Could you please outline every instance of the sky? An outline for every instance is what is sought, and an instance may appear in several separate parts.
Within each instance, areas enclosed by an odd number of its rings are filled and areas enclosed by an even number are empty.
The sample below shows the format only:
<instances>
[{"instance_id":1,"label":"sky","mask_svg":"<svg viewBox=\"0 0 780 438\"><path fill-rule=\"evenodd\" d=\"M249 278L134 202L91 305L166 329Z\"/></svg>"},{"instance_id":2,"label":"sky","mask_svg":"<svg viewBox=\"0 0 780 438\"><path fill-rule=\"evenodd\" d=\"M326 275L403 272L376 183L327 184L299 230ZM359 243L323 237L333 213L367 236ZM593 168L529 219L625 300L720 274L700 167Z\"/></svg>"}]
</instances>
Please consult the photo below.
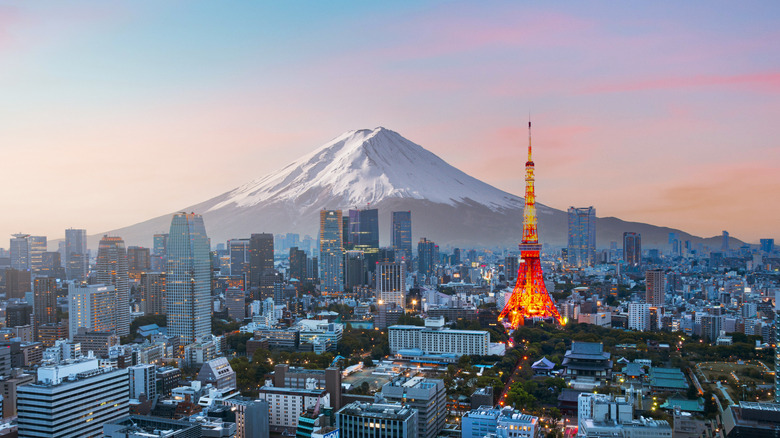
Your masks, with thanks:
<instances>
[{"instance_id":1,"label":"sky","mask_svg":"<svg viewBox=\"0 0 780 438\"><path fill-rule=\"evenodd\" d=\"M532 115L538 202L557 208L595 206L598 215L679 228L705 238L728 230L732 236L754 243L767 236L780 240L780 2L512 2L361 2L132 1L0 2L0 167L5 183L0 193L0 236L20 232L62 239L65 227L86 228L89 235L125 226L190 206L277 170L347 130L383 126L396 131L469 174L506 191L522 196L527 118Z\"/></svg>"}]
</instances>

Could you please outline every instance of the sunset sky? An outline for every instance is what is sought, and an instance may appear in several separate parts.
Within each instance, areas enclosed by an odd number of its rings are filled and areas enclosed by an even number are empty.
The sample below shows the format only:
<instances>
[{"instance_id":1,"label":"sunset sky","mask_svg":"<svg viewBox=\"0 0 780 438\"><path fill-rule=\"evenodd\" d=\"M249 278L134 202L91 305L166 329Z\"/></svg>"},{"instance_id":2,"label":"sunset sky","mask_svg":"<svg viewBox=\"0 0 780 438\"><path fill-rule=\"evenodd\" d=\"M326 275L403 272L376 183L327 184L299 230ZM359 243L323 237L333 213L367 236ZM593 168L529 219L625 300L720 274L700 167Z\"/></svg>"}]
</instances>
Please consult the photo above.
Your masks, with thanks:
<instances>
[{"instance_id":1,"label":"sunset sky","mask_svg":"<svg viewBox=\"0 0 780 438\"><path fill-rule=\"evenodd\" d=\"M755 243L762 237L780 238L780 2L508 2L344 2L136 1L0 2L0 161L5 184L0 193L0 247L9 247L5 236L18 231L61 239L67 227L85 228L91 234L125 226L195 204L278 169L347 130L383 126L396 131L464 171L507 192L522 195L527 117L533 116L538 202L555 208L595 205L598 215L679 228L704 237L728 230L732 236Z\"/></svg>"}]
</instances>

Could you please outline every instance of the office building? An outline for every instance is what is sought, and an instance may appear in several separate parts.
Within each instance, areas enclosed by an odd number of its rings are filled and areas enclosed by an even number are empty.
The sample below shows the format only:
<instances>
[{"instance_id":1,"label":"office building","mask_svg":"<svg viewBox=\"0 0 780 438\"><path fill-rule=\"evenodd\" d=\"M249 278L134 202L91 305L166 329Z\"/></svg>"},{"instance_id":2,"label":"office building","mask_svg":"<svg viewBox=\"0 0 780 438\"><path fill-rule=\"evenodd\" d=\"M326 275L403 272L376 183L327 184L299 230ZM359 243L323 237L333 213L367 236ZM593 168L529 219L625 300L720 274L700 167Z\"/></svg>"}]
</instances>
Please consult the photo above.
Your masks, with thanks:
<instances>
[{"instance_id":1,"label":"office building","mask_svg":"<svg viewBox=\"0 0 780 438\"><path fill-rule=\"evenodd\" d=\"M435 274L435 268L438 262L439 256L439 247L433 242L424 237L418 242L418 268L417 270L420 275L424 275L428 279ZM427 283L432 283L431 281L427 281Z\"/></svg>"},{"instance_id":2,"label":"office building","mask_svg":"<svg viewBox=\"0 0 780 438\"><path fill-rule=\"evenodd\" d=\"M11 268L5 270L6 299L25 299L27 292L31 291L31 272L28 270L22 270Z\"/></svg>"},{"instance_id":3,"label":"office building","mask_svg":"<svg viewBox=\"0 0 780 438\"><path fill-rule=\"evenodd\" d=\"M154 271L167 271L167 258L168 234L155 234L153 237L153 244L151 258L151 269Z\"/></svg>"},{"instance_id":4,"label":"office building","mask_svg":"<svg viewBox=\"0 0 780 438\"><path fill-rule=\"evenodd\" d=\"M363 209L361 210L349 210L349 237L350 249L363 252L366 262L366 267L369 272L374 272L374 266L378 259L379 251L379 234L378 213L378 209Z\"/></svg>"},{"instance_id":5,"label":"office building","mask_svg":"<svg viewBox=\"0 0 780 438\"><path fill-rule=\"evenodd\" d=\"M225 357L219 357L208 361L203 364L196 379L204 385L210 384L224 393L238 389L237 386L236 374Z\"/></svg>"},{"instance_id":6,"label":"office building","mask_svg":"<svg viewBox=\"0 0 780 438\"><path fill-rule=\"evenodd\" d=\"M518 256L508 256L504 258L505 274L507 284L512 285L516 284L519 267L519 260Z\"/></svg>"},{"instance_id":7,"label":"office building","mask_svg":"<svg viewBox=\"0 0 780 438\"><path fill-rule=\"evenodd\" d=\"M204 431L200 422L188 421L141 415L131 415L129 416L108 422L103 425L102 438L198 438L212 435L204 435Z\"/></svg>"},{"instance_id":8,"label":"office building","mask_svg":"<svg viewBox=\"0 0 780 438\"><path fill-rule=\"evenodd\" d=\"M446 390L443 380L427 379L418 376L414 377L399 376L382 386L382 396L386 401L402 403L417 410L418 414L418 438L435 438L444 427L447 414Z\"/></svg>"},{"instance_id":9,"label":"office building","mask_svg":"<svg viewBox=\"0 0 780 438\"><path fill-rule=\"evenodd\" d=\"M303 283L308 280L307 269L307 256L305 251L298 249L298 247L291 247L289 251L289 271L288 279L296 279L300 282Z\"/></svg>"},{"instance_id":10,"label":"office building","mask_svg":"<svg viewBox=\"0 0 780 438\"><path fill-rule=\"evenodd\" d=\"M321 285L321 291L323 295L332 295L342 293L344 289L343 276L344 267L343 269L342 222L342 212L339 210L321 210L320 215L320 253L319 262Z\"/></svg>"},{"instance_id":11,"label":"office building","mask_svg":"<svg viewBox=\"0 0 780 438\"><path fill-rule=\"evenodd\" d=\"M340 432L340 438L417 438L419 433L417 409L397 403L369 403L357 401L346 405L336 413L336 424Z\"/></svg>"},{"instance_id":12,"label":"office building","mask_svg":"<svg viewBox=\"0 0 780 438\"><path fill-rule=\"evenodd\" d=\"M17 404L18 394L17 389L21 386L35 381L35 375L31 374L26 374L20 369L14 369L9 377L0 380L0 391L2 391L2 412L3 418L13 417L17 416Z\"/></svg>"},{"instance_id":13,"label":"office building","mask_svg":"<svg viewBox=\"0 0 780 438\"><path fill-rule=\"evenodd\" d=\"M33 307L25 303L19 304L9 304L6 308L6 327L12 328L14 327L32 325L32 321Z\"/></svg>"},{"instance_id":14,"label":"office building","mask_svg":"<svg viewBox=\"0 0 780 438\"><path fill-rule=\"evenodd\" d=\"M250 239L243 238L241 239L232 239L228 240L227 245L228 254L230 262L230 276L248 276L251 258L250 243Z\"/></svg>"},{"instance_id":15,"label":"office building","mask_svg":"<svg viewBox=\"0 0 780 438\"><path fill-rule=\"evenodd\" d=\"M260 296L263 297L272 296L272 285L263 284L262 277L273 273L274 269L274 238L273 234L267 233L260 233L258 234L252 234L250 238L250 263L249 267L250 277L250 287L261 287Z\"/></svg>"},{"instance_id":16,"label":"office building","mask_svg":"<svg viewBox=\"0 0 780 438\"><path fill-rule=\"evenodd\" d=\"M319 404L321 408L330 407L330 395L323 389L308 389L282 388L263 386L258 390L258 399L264 400L268 403L269 411L269 426L293 431L297 426L299 417L309 409L312 409Z\"/></svg>"},{"instance_id":17,"label":"office building","mask_svg":"<svg viewBox=\"0 0 780 438\"><path fill-rule=\"evenodd\" d=\"M116 333L117 317L116 307L117 303L117 295L114 287L101 284L91 285L70 283L68 292L69 312L69 333L72 339L80 327L91 331L111 332Z\"/></svg>"},{"instance_id":18,"label":"office building","mask_svg":"<svg viewBox=\"0 0 780 438\"><path fill-rule=\"evenodd\" d=\"M71 228L65 230L65 267L68 280L86 281L88 270L88 258L87 247L86 230L82 229L75 229Z\"/></svg>"},{"instance_id":19,"label":"office building","mask_svg":"<svg viewBox=\"0 0 780 438\"><path fill-rule=\"evenodd\" d=\"M96 357L105 358L109 356L111 348L120 345L119 337L114 333L106 331L95 331L86 329L81 326L75 333L71 333L72 342L81 344L80 349L86 354L91 351Z\"/></svg>"},{"instance_id":20,"label":"office building","mask_svg":"<svg viewBox=\"0 0 780 438\"><path fill-rule=\"evenodd\" d=\"M392 354L397 354L405 350L419 349L423 354L436 354L475 355L488 355L490 335L487 331L458 330L444 329L444 318L427 318L425 327L408 325L396 325L388 327L389 345Z\"/></svg>"},{"instance_id":21,"label":"office building","mask_svg":"<svg viewBox=\"0 0 780 438\"><path fill-rule=\"evenodd\" d=\"M760 240L760 250L765 253L770 254L774 252L774 249L775 243L773 238L763 238L761 239Z\"/></svg>"},{"instance_id":22,"label":"office building","mask_svg":"<svg viewBox=\"0 0 780 438\"><path fill-rule=\"evenodd\" d=\"M352 289L357 286L362 286L366 284L367 280L368 269L366 255L363 251L353 250L345 251L344 274L344 287L348 289Z\"/></svg>"},{"instance_id":23,"label":"office building","mask_svg":"<svg viewBox=\"0 0 780 438\"><path fill-rule=\"evenodd\" d=\"M411 211L397 211L392 213L392 247L395 253L396 261L410 261L412 257L412 232Z\"/></svg>"},{"instance_id":24,"label":"office building","mask_svg":"<svg viewBox=\"0 0 780 438\"><path fill-rule=\"evenodd\" d=\"M405 314L405 310L394 303L381 302L377 304L377 313L374 322L374 327L377 329L383 330L389 327L397 324L401 316Z\"/></svg>"},{"instance_id":25,"label":"office building","mask_svg":"<svg viewBox=\"0 0 780 438\"><path fill-rule=\"evenodd\" d=\"M138 280L142 274L151 271L151 253L149 248L135 246L127 247L127 260L129 277L134 280Z\"/></svg>"},{"instance_id":26,"label":"office building","mask_svg":"<svg viewBox=\"0 0 780 438\"><path fill-rule=\"evenodd\" d=\"M721 250L727 252L728 252L729 248L729 234L726 230L722 231L722 237Z\"/></svg>"},{"instance_id":27,"label":"office building","mask_svg":"<svg viewBox=\"0 0 780 438\"><path fill-rule=\"evenodd\" d=\"M96 279L101 284L113 286L116 293L116 302L115 306L116 316L116 335L125 336L129 334L130 318L130 307L129 284L127 255L124 242L120 237L112 236L103 236L99 244L96 267Z\"/></svg>"},{"instance_id":28,"label":"office building","mask_svg":"<svg viewBox=\"0 0 780 438\"><path fill-rule=\"evenodd\" d=\"M568 210L568 239L567 254L569 266L581 268L585 267L594 266L596 259L596 240L595 207L590 207L580 208L570 207Z\"/></svg>"},{"instance_id":29,"label":"office building","mask_svg":"<svg viewBox=\"0 0 780 438\"><path fill-rule=\"evenodd\" d=\"M167 244L168 269L166 279L166 306L168 335L179 336L183 345L191 344L203 337L211 335L210 272L210 253L208 240L202 216L194 213L178 213L173 216Z\"/></svg>"},{"instance_id":30,"label":"office building","mask_svg":"<svg viewBox=\"0 0 780 438\"><path fill-rule=\"evenodd\" d=\"M29 437L102 436L103 425L129 415L129 390L127 369L102 368L98 366L98 359L89 358L63 365L40 367L37 371L38 377L37 382L17 387L17 401L19 437Z\"/></svg>"},{"instance_id":31,"label":"office building","mask_svg":"<svg viewBox=\"0 0 780 438\"><path fill-rule=\"evenodd\" d=\"M29 236L27 239L29 246L29 269L35 273L39 273L43 267L43 255L47 250L47 240L46 236Z\"/></svg>"},{"instance_id":32,"label":"office building","mask_svg":"<svg viewBox=\"0 0 780 438\"><path fill-rule=\"evenodd\" d=\"M663 270L648 270L646 273L646 295L645 302L656 307L663 306L665 300L666 282L665 274Z\"/></svg>"},{"instance_id":33,"label":"office building","mask_svg":"<svg viewBox=\"0 0 780 438\"><path fill-rule=\"evenodd\" d=\"M31 244L29 234L17 233L19 234L14 234L10 240L10 265L12 269L27 271L31 270L30 248Z\"/></svg>"},{"instance_id":34,"label":"office building","mask_svg":"<svg viewBox=\"0 0 780 438\"><path fill-rule=\"evenodd\" d=\"M141 308L145 315L162 315L166 313L166 274L163 272L146 272L141 274L139 285Z\"/></svg>"},{"instance_id":35,"label":"office building","mask_svg":"<svg viewBox=\"0 0 780 438\"><path fill-rule=\"evenodd\" d=\"M225 399L222 403L234 411L236 416L236 438L264 438L269 437L270 432L269 423L269 404L264 400L255 400L252 398L238 396Z\"/></svg>"},{"instance_id":36,"label":"office building","mask_svg":"<svg viewBox=\"0 0 780 438\"><path fill-rule=\"evenodd\" d=\"M385 304L394 303L399 309L404 309L406 305L406 264L403 262L381 262L376 264L376 296L378 304Z\"/></svg>"},{"instance_id":37,"label":"office building","mask_svg":"<svg viewBox=\"0 0 780 438\"><path fill-rule=\"evenodd\" d=\"M623 232L623 258L626 264L630 266L640 266L642 263L641 234L633 232Z\"/></svg>"},{"instance_id":38,"label":"office building","mask_svg":"<svg viewBox=\"0 0 780 438\"><path fill-rule=\"evenodd\" d=\"M225 305L230 319L237 321L242 322L246 316L246 295L244 291L238 288L228 288L225 292Z\"/></svg>"},{"instance_id":39,"label":"office building","mask_svg":"<svg viewBox=\"0 0 780 438\"><path fill-rule=\"evenodd\" d=\"M585 392L578 395L578 437L604 437L608 436L634 438L652 437L663 438L672 438L672 430L667 421L647 419L642 417L635 419L633 410L634 402L634 395L632 391L628 391L625 397L616 397L612 395Z\"/></svg>"},{"instance_id":40,"label":"office building","mask_svg":"<svg viewBox=\"0 0 780 438\"><path fill-rule=\"evenodd\" d=\"M129 398L139 400L142 394L149 400L153 400L157 393L156 366L151 364L140 364L127 367L129 383Z\"/></svg>"},{"instance_id":41,"label":"office building","mask_svg":"<svg viewBox=\"0 0 780 438\"><path fill-rule=\"evenodd\" d=\"M57 322L57 283L55 278L47 277L39 277L34 280L33 296L34 298L34 317L35 337L38 341L38 327L45 324L52 324Z\"/></svg>"}]
</instances>

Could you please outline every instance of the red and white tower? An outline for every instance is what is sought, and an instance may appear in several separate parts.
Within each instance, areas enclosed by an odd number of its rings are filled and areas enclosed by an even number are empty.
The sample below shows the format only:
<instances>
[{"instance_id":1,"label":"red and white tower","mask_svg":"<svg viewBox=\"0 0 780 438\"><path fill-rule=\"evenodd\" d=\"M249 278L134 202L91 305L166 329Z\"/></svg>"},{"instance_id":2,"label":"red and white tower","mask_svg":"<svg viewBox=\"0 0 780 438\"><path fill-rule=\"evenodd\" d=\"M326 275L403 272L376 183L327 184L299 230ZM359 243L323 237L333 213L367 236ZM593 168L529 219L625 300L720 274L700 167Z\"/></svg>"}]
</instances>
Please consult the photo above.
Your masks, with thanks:
<instances>
[{"instance_id":1,"label":"red and white tower","mask_svg":"<svg viewBox=\"0 0 780 438\"><path fill-rule=\"evenodd\" d=\"M511 296L498 318L499 321L505 320L506 324L515 329L524 324L525 318L553 318L563 325L563 320L547 290L544 283L540 257L541 246L538 241L534 185L534 164L532 160L531 131L531 121L528 125L529 132L528 159L525 166L526 172L526 186L522 243L519 246L521 256L516 283Z\"/></svg>"}]
</instances>

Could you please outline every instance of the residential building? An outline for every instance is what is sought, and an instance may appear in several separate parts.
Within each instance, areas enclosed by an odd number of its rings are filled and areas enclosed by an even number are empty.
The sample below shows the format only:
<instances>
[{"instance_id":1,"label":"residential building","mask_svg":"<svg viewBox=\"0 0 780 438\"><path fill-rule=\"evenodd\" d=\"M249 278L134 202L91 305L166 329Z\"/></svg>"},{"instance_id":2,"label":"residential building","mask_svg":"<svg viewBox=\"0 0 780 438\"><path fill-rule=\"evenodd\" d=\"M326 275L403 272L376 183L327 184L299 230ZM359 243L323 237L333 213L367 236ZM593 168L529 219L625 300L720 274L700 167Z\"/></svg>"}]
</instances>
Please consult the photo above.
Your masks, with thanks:
<instances>
[{"instance_id":1,"label":"residential building","mask_svg":"<svg viewBox=\"0 0 780 438\"><path fill-rule=\"evenodd\" d=\"M645 302L653 306L663 306L665 300L666 282L665 274L663 270L649 270L645 272L646 282L646 297Z\"/></svg>"},{"instance_id":2,"label":"residential building","mask_svg":"<svg viewBox=\"0 0 780 438\"><path fill-rule=\"evenodd\" d=\"M153 400L157 393L157 385L156 366L151 364L140 364L127 367L129 382L129 398L139 400L142 394L146 396L148 400Z\"/></svg>"},{"instance_id":3,"label":"residential building","mask_svg":"<svg viewBox=\"0 0 780 438\"><path fill-rule=\"evenodd\" d=\"M380 262L376 264L376 295L378 304L387 304L394 303L399 309L404 309L406 305L406 263L400 262Z\"/></svg>"},{"instance_id":4,"label":"residential building","mask_svg":"<svg viewBox=\"0 0 780 438\"><path fill-rule=\"evenodd\" d=\"M330 398L328 393L323 389L310 389L280 388L264 386L258 390L258 399L264 400L268 403L269 411L269 425L273 428L275 427L287 430L293 430L297 427L298 419L307 409L311 409L318 405L322 407L330 407Z\"/></svg>"},{"instance_id":5,"label":"residential building","mask_svg":"<svg viewBox=\"0 0 780 438\"><path fill-rule=\"evenodd\" d=\"M632 330L643 331L648 331L651 329L650 320L650 311L651 305L647 303L633 302L628 305L629 309L628 318L628 328Z\"/></svg>"},{"instance_id":6,"label":"residential building","mask_svg":"<svg viewBox=\"0 0 780 438\"><path fill-rule=\"evenodd\" d=\"M129 284L127 255L124 242L120 237L106 235L100 240L97 259L96 280L102 284L113 286L116 294L116 303L114 307L116 314L116 324L115 329L118 336L125 336L129 334L130 318L130 309Z\"/></svg>"}]
</instances>

